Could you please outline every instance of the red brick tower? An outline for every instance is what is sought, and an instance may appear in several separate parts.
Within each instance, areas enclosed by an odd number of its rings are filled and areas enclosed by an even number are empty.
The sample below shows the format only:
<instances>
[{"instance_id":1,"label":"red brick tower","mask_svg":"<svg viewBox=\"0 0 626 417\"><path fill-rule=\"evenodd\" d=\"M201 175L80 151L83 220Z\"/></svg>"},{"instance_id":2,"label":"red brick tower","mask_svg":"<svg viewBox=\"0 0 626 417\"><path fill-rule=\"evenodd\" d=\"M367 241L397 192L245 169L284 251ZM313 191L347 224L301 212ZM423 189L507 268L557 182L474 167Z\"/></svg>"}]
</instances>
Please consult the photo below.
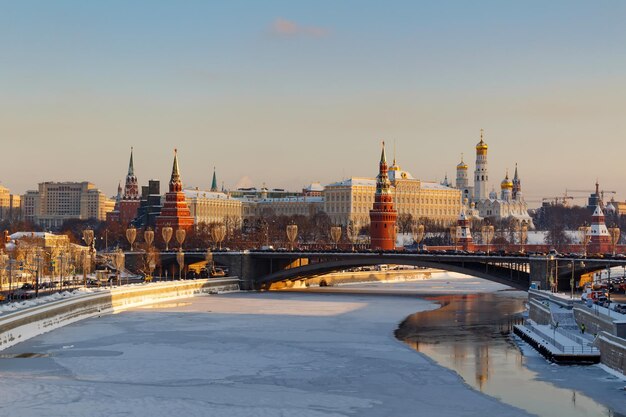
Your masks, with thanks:
<instances>
[{"instance_id":1,"label":"red brick tower","mask_svg":"<svg viewBox=\"0 0 626 417\"><path fill-rule=\"evenodd\" d=\"M397 212L394 207L391 191L391 185L388 176L388 168L385 155L384 141L379 165L379 173L377 177L375 200L372 211L370 209L370 226L371 248L375 250L391 250L395 249L396 233L396 224Z\"/></svg>"},{"instance_id":2,"label":"red brick tower","mask_svg":"<svg viewBox=\"0 0 626 417\"><path fill-rule=\"evenodd\" d=\"M603 253L610 252L612 247L611 238L605 223L605 218L600 205L597 205L592 216L592 221L590 229L590 237L588 249L588 253Z\"/></svg>"},{"instance_id":3,"label":"red brick tower","mask_svg":"<svg viewBox=\"0 0 626 417\"><path fill-rule=\"evenodd\" d=\"M162 228L166 226L172 227L174 231L180 228L188 230L193 226L194 220L190 213L182 187L182 183L179 172L177 154L177 150L175 149L172 173L169 185L169 192L166 193L164 203L160 213L156 220L156 235L160 237Z\"/></svg>"},{"instance_id":4,"label":"red brick tower","mask_svg":"<svg viewBox=\"0 0 626 417\"><path fill-rule=\"evenodd\" d=\"M131 152L128 171L125 184L124 193L119 204L120 222L124 225L130 224L135 218L137 214L137 211L140 205L140 198L138 182L134 172L133 154L133 150L131 147Z\"/></svg>"},{"instance_id":5,"label":"red brick tower","mask_svg":"<svg viewBox=\"0 0 626 417\"><path fill-rule=\"evenodd\" d=\"M117 222L125 226L129 225L134 220L137 215L137 211L140 205L140 198L138 182L137 178L134 172L133 155L133 149L131 146L131 152L127 176L123 193L122 194L121 184L118 188L118 193L114 210L107 214L107 222Z\"/></svg>"},{"instance_id":6,"label":"red brick tower","mask_svg":"<svg viewBox=\"0 0 626 417\"><path fill-rule=\"evenodd\" d=\"M457 222L456 235L458 242L459 247L463 250L468 251L472 251L474 247L473 241L470 228L471 223L467 216L466 210L464 205L462 205L461 211Z\"/></svg>"}]
</instances>

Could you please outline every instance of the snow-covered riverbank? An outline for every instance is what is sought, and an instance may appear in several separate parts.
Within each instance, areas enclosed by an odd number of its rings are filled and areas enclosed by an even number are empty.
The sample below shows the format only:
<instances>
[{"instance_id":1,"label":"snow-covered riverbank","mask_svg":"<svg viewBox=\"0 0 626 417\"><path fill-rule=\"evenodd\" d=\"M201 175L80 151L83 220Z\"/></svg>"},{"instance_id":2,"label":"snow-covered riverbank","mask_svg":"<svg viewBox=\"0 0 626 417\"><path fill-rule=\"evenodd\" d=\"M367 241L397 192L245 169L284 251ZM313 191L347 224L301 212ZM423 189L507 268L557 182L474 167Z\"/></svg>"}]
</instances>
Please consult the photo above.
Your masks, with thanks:
<instances>
[{"instance_id":1,"label":"snow-covered riverbank","mask_svg":"<svg viewBox=\"0 0 626 417\"><path fill-rule=\"evenodd\" d=\"M287 293L237 293L217 296L198 297L139 308L116 315L86 320L38 337L7 350L5 354L31 352L50 356L27 359L4 359L0 364L0 406L14 416L108 416L125 414L139 416L350 416L484 416L487 409L490 415L524 416L528 414L469 389L455 373L440 366L396 340L392 333L403 318L417 311L435 308L434 304L414 297Z\"/></svg>"}]
</instances>

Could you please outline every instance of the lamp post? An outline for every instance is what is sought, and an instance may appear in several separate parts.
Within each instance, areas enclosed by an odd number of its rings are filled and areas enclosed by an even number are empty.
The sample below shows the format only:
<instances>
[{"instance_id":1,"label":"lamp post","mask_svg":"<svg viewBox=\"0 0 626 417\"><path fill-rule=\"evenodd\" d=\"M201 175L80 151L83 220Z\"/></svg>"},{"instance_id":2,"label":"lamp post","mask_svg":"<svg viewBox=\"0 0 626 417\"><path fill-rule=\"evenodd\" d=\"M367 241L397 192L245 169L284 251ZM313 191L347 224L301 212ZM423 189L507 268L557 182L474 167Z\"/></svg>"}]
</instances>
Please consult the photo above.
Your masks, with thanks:
<instances>
[{"instance_id":1,"label":"lamp post","mask_svg":"<svg viewBox=\"0 0 626 417\"><path fill-rule=\"evenodd\" d=\"M591 227L585 224L584 225L579 227L578 230L580 241L583 246L583 256L586 257L587 255L587 246L591 237L590 235Z\"/></svg>"},{"instance_id":2,"label":"lamp post","mask_svg":"<svg viewBox=\"0 0 626 417\"><path fill-rule=\"evenodd\" d=\"M148 253L148 258L147 262L148 266L149 278L145 281L152 281L152 274L155 269L156 265L156 252L152 250L151 249Z\"/></svg>"},{"instance_id":3,"label":"lamp post","mask_svg":"<svg viewBox=\"0 0 626 417\"><path fill-rule=\"evenodd\" d=\"M351 243L352 248L350 249L354 252L359 233L359 226L357 222L353 220L351 220L348 225L346 229L346 234Z\"/></svg>"},{"instance_id":4,"label":"lamp post","mask_svg":"<svg viewBox=\"0 0 626 417\"><path fill-rule=\"evenodd\" d=\"M612 253L614 257L616 253L616 246L619 241L620 237L620 228L615 226L608 229L609 233L611 237L612 246L613 250Z\"/></svg>"},{"instance_id":5,"label":"lamp post","mask_svg":"<svg viewBox=\"0 0 626 417\"><path fill-rule=\"evenodd\" d=\"M423 224L413 224L411 228L412 235L413 239L417 246L418 251L420 247L420 244L422 241L425 235L425 228Z\"/></svg>"},{"instance_id":6,"label":"lamp post","mask_svg":"<svg viewBox=\"0 0 626 417\"><path fill-rule=\"evenodd\" d=\"M457 249L457 245L459 238L459 227L455 225L456 226L450 226L449 229L450 236L451 242L454 246L454 249L455 253Z\"/></svg>"},{"instance_id":7,"label":"lamp post","mask_svg":"<svg viewBox=\"0 0 626 417\"><path fill-rule=\"evenodd\" d=\"M2 251L0 251L0 291L3 291L4 279L6 265L8 261L8 255L7 255Z\"/></svg>"},{"instance_id":8,"label":"lamp post","mask_svg":"<svg viewBox=\"0 0 626 417\"><path fill-rule=\"evenodd\" d=\"M130 250L132 253L133 249L133 245L136 239L137 231L135 227L132 226L126 229L126 237L130 245Z\"/></svg>"},{"instance_id":9,"label":"lamp post","mask_svg":"<svg viewBox=\"0 0 626 417\"><path fill-rule=\"evenodd\" d=\"M334 245L334 249L337 250L338 243L341 237L342 231L342 230L341 226L332 226L330 229L331 240L333 241Z\"/></svg>"},{"instance_id":10,"label":"lamp post","mask_svg":"<svg viewBox=\"0 0 626 417\"><path fill-rule=\"evenodd\" d=\"M36 271L35 292L35 297L38 298L39 287L40 279L40 275L43 257L42 259L42 253L41 255L42 250L41 248L37 248L35 259L37 267L36 266Z\"/></svg>"},{"instance_id":11,"label":"lamp post","mask_svg":"<svg viewBox=\"0 0 626 417\"><path fill-rule=\"evenodd\" d=\"M83 284L86 288L87 286L87 275L90 271L91 261L91 256L89 252L90 251L83 251L82 254L83 260L82 258L83 268Z\"/></svg>"},{"instance_id":12,"label":"lamp post","mask_svg":"<svg viewBox=\"0 0 626 417\"><path fill-rule=\"evenodd\" d=\"M124 252L120 249L118 249L114 256L114 260L116 268L117 284L121 286L121 282L120 278L121 274L121 270L124 268L125 262L125 256Z\"/></svg>"},{"instance_id":13,"label":"lamp post","mask_svg":"<svg viewBox=\"0 0 626 417\"><path fill-rule=\"evenodd\" d=\"M178 228L175 233L176 241L178 242L179 246L179 250L181 250L182 252L183 244L183 243L186 237L186 230L181 228Z\"/></svg>"},{"instance_id":14,"label":"lamp post","mask_svg":"<svg viewBox=\"0 0 626 417\"><path fill-rule=\"evenodd\" d=\"M148 228L144 231L144 241L146 242L147 246L147 250L149 250L154 240L154 232L152 229Z\"/></svg>"},{"instance_id":15,"label":"lamp post","mask_svg":"<svg viewBox=\"0 0 626 417\"><path fill-rule=\"evenodd\" d=\"M205 258L206 258L207 265L207 269L208 277L210 277L214 270L213 257L213 253L212 253L210 248L208 248L207 251Z\"/></svg>"},{"instance_id":16,"label":"lamp post","mask_svg":"<svg viewBox=\"0 0 626 417\"><path fill-rule=\"evenodd\" d=\"M171 226L167 226L162 228L162 237L164 241L166 246L165 249L167 252L169 249L169 242L171 239L173 234L173 230Z\"/></svg>"},{"instance_id":17,"label":"lamp post","mask_svg":"<svg viewBox=\"0 0 626 417\"><path fill-rule=\"evenodd\" d=\"M527 240L528 232L528 226L526 222L522 222L520 230L520 237L521 253L525 253L525 245Z\"/></svg>"},{"instance_id":18,"label":"lamp post","mask_svg":"<svg viewBox=\"0 0 626 417\"><path fill-rule=\"evenodd\" d=\"M490 253L490 245L494 237L495 233L495 229L493 225L486 225L481 227L481 234L483 242L486 243L487 247L487 255L491 254Z\"/></svg>"},{"instance_id":19,"label":"lamp post","mask_svg":"<svg viewBox=\"0 0 626 417\"><path fill-rule=\"evenodd\" d=\"M211 229L211 237L220 251L221 249L221 242L225 239L226 235L226 226L223 224L215 224ZM265 223L266 231L265 230L266 236L266 246L268 246L268 225L269 224Z\"/></svg>"},{"instance_id":20,"label":"lamp post","mask_svg":"<svg viewBox=\"0 0 626 417\"><path fill-rule=\"evenodd\" d=\"M286 233L288 240L290 244L290 250L293 251L294 245L294 243L297 237L298 231L298 226L295 224L290 224L286 226Z\"/></svg>"},{"instance_id":21,"label":"lamp post","mask_svg":"<svg viewBox=\"0 0 626 417\"><path fill-rule=\"evenodd\" d=\"M183 253L181 248L176 254L176 258L177 262L179 265L179 280L182 279L182 272L184 265L184 251Z\"/></svg>"}]
</instances>

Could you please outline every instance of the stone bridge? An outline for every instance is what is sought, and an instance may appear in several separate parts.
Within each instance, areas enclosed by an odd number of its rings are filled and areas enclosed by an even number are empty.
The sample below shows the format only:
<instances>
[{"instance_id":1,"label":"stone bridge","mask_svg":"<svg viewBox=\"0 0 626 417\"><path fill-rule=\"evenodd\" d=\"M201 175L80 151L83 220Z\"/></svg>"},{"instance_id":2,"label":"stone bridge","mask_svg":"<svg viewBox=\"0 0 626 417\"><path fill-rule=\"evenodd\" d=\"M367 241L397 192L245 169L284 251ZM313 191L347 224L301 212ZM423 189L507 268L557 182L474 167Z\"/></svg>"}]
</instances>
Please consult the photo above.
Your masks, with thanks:
<instances>
[{"instance_id":1,"label":"stone bridge","mask_svg":"<svg viewBox=\"0 0 626 417\"><path fill-rule=\"evenodd\" d=\"M233 251L231 252L213 252L213 258L216 264L228 269L230 275L239 277L242 289L268 289L272 283L304 279L351 268L384 264L405 265L440 269L469 275L501 283L522 290L527 290L533 281L539 282L541 288L550 288L551 277L556 281L560 291L569 290L572 271L576 282L585 273L601 270L609 266L626 266L626 260L560 258L552 256L511 256L463 254L434 254L403 252L349 252L331 251L325 252ZM171 274L177 274L176 252L162 252L161 257L162 270L172 270ZM205 260L206 252L191 252L185 252L185 265ZM127 265L132 269L142 254L138 253L127 253Z\"/></svg>"}]
</instances>

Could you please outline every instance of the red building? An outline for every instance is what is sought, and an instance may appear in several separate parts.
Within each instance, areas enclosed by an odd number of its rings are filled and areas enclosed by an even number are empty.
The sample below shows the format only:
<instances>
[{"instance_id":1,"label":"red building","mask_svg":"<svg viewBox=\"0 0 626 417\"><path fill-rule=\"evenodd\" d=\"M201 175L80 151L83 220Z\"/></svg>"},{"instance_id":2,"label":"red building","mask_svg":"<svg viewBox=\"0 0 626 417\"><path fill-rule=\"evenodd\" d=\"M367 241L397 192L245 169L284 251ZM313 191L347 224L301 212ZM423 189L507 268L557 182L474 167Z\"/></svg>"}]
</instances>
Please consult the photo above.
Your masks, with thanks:
<instances>
[{"instance_id":1,"label":"red building","mask_svg":"<svg viewBox=\"0 0 626 417\"><path fill-rule=\"evenodd\" d=\"M396 226L397 212L394 208L390 181L388 177L388 168L385 153L384 143L383 141L381 157L379 165L379 173L377 177L376 186L375 200L372 211L370 209L370 226L371 248L375 250L391 250L395 249L396 235Z\"/></svg>"},{"instance_id":2,"label":"red building","mask_svg":"<svg viewBox=\"0 0 626 417\"><path fill-rule=\"evenodd\" d=\"M186 201L185 195L182 191L183 187L179 171L177 155L177 150L175 150L174 159L171 178L169 184L169 191L165 196L165 201L161 210L160 214L156 219L156 235L161 237L161 231L163 227L170 226L175 231L180 228L188 230L193 226L194 220L190 213L188 205Z\"/></svg>"},{"instance_id":3,"label":"red building","mask_svg":"<svg viewBox=\"0 0 626 417\"><path fill-rule=\"evenodd\" d=\"M140 203L140 198L138 182L134 172L133 154L133 150L131 147L131 152L128 171L123 192L122 193L121 183L118 187L118 193L114 210L107 214L107 222L118 222L125 226L130 224L135 219Z\"/></svg>"},{"instance_id":4,"label":"red building","mask_svg":"<svg viewBox=\"0 0 626 417\"><path fill-rule=\"evenodd\" d=\"M612 249L612 244L611 237L605 223L605 217L600 205L597 205L592 216L592 221L589 234L590 236L588 252L593 254L610 252Z\"/></svg>"},{"instance_id":5,"label":"red building","mask_svg":"<svg viewBox=\"0 0 626 417\"><path fill-rule=\"evenodd\" d=\"M457 222L456 231L457 243L462 250L468 251L472 251L474 247L473 241L470 228L471 223L466 214L465 206L463 205Z\"/></svg>"}]
</instances>

